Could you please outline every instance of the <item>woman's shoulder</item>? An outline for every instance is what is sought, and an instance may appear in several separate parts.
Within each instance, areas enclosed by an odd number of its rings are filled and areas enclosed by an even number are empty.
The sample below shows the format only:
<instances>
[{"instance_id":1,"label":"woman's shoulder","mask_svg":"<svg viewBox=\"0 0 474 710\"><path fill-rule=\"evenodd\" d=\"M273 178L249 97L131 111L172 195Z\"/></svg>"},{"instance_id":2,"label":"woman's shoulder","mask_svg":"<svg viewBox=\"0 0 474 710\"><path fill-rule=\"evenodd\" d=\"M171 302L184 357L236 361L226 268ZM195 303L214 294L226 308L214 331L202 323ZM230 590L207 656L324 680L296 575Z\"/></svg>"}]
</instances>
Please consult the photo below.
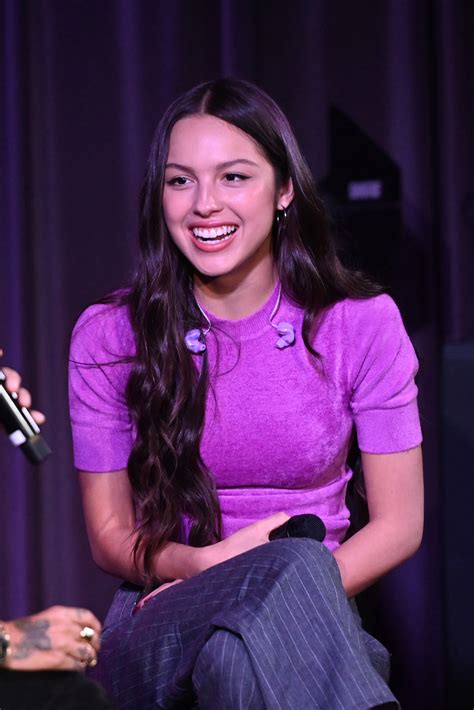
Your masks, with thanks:
<instances>
[{"instance_id":1,"label":"woman's shoulder","mask_svg":"<svg viewBox=\"0 0 474 710\"><path fill-rule=\"evenodd\" d=\"M128 306L118 301L105 301L92 304L84 309L76 321L73 332L88 331L93 331L98 332L104 329L126 328L131 330L131 326Z\"/></svg>"},{"instance_id":2,"label":"woman's shoulder","mask_svg":"<svg viewBox=\"0 0 474 710\"><path fill-rule=\"evenodd\" d=\"M385 362L389 363L394 361L400 352L404 352L412 359L413 347L408 336L399 309L389 294L381 294L376 296L364 299L346 298L328 307L321 315L316 334L315 347L321 353L344 362L349 371L357 372L362 363L374 360L383 367Z\"/></svg>"},{"instance_id":3,"label":"woman's shoulder","mask_svg":"<svg viewBox=\"0 0 474 710\"><path fill-rule=\"evenodd\" d=\"M365 332L373 333L382 328L398 328L402 323L400 312L394 300L388 294L385 293L367 298L345 298L327 307L321 315L321 322L332 329L339 328L347 335Z\"/></svg>"},{"instance_id":4,"label":"woman's shoulder","mask_svg":"<svg viewBox=\"0 0 474 710\"><path fill-rule=\"evenodd\" d=\"M355 317L362 318L383 318L388 314L399 313L398 308L392 297L386 293L382 293L378 295L366 298L345 298L329 307L336 312L339 311L349 318Z\"/></svg>"},{"instance_id":5,"label":"woman's shoulder","mask_svg":"<svg viewBox=\"0 0 474 710\"><path fill-rule=\"evenodd\" d=\"M128 307L120 298L114 300L92 304L83 311L76 322L71 336L71 353L84 356L88 354L95 362L96 356L119 359L131 356L134 351L134 336Z\"/></svg>"}]
</instances>

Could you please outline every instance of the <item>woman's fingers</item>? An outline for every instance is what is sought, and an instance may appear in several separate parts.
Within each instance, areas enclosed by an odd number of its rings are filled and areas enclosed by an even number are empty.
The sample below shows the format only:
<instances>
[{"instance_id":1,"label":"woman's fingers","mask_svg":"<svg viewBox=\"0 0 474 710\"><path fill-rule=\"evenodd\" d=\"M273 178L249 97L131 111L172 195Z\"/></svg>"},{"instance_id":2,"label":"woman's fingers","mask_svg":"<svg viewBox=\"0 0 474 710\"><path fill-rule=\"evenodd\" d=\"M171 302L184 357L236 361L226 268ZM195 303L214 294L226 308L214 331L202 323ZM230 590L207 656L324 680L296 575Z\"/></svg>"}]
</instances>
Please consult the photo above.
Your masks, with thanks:
<instances>
[{"instance_id":1,"label":"woman's fingers","mask_svg":"<svg viewBox=\"0 0 474 710\"><path fill-rule=\"evenodd\" d=\"M150 599L155 594L157 594L183 581L182 579L177 579L170 582L162 584L162 585L152 592L149 596Z\"/></svg>"},{"instance_id":2,"label":"woman's fingers","mask_svg":"<svg viewBox=\"0 0 474 710\"><path fill-rule=\"evenodd\" d=\"M272 531L277 528L284 524L288 521L290 516L284 512L279 512L268 517L260 521L265 531L264 535L265 534L267 539Z\"/></svg>"},{"instance_id":3,"label":"woman's fingers","mask_svg":"<svg viewBox=\"0 0 474 710\"><path fill-rule=\"evenodd\" d=\"M145 597L138 602L136 606L136 612L143 608L149 601L160 593L169 588L183 581L182 579L177 579L170 582L162 584L151 592Z\"/></svg>"},{"instance_id":4,"label":"woman's fingers","mask_svg":"<svg viewBox=\"0 0 474 710\"><path fill-rule=\"evenodd\" d=\"M279 512L241 528L226 538L218 542L203 548L203 569L213 566L259 546L269 542L269 535L271 531L283 524L290 518L286 512Z\"/></svg>"}]
</instances>

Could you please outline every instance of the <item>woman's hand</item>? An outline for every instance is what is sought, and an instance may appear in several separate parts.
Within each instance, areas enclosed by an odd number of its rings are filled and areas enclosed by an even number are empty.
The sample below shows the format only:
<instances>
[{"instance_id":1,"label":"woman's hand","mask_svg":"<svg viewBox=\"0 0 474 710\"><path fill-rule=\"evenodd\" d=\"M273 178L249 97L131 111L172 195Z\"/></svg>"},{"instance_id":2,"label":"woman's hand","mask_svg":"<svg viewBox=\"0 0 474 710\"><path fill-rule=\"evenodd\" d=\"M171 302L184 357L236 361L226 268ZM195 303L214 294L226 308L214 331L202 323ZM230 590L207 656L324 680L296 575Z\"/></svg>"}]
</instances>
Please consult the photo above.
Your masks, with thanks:
<instances>
[{"instance_id":1,"label":"woman's hand","mask_svg":"<svg viewBox=\"0 0 474 710\"><path fill-rule=\"evenodd\" d=\"M288 520L290 516L283 512L279 512L249 525L239 530L223 540L212 545L202 548L201 557L202 570L225 561L254 548L269 542L269 535L271 531L283 524Z\"/></svg>"},{"instance_id":2,"label":"woman's hand","mask_svg":"<svg viewBox=\"0 0 474 710\"><path fill-rule=\"evenodd\" d=\"M100 645L101 624L89 610L55 606L37 614L3 623L6 633L10 635L10 646L4 667L13 670L35 671L40 670L84 670L87 666L95 665ZM85 629L86 638L81 637L81 631Z\"/></svg>"},{"instance_id":3,"label":"woman's hand","mask_svg":"<svg viewBox=\"0 0 474 710\"><path fill-rule=\"evenodd\" d=\"M5 385L9 392L16 392L18 395L20 405L29 408L31 407L31 396L29 391L21 386L21 378L18 372L8 367L1 367L7 379L6 379ZM44 423L45 417L43 413L33 410L31 413L36 422L40 425ZM2 352L0 349L0 357Z\"/></svg>"},{"instance_id":4,"label":"woman's hand","mask_svg":"<svg viewBox=\"0 0 474 710\"><path fill-rule=\"evenodd\" d=\"M254 548L269 542L269 535L271 531L283 524L290 518L285 512L280 512L249 525L239 530L220 542L201 548L191 548L187 546L180 546L192 552L193 563L188 565L186 578L196 575L209 568ZM177 578L159 586L137 604L137 610L141 609L149 600L171 587L183 581L183 578ZM176 552L176 546L172 550Z\"/></svg>"},{"instance_id":5,"label":"woman's hand","mask_svg":"<svg viewBox=\"0 0 474 710\"><path fill-rule=\"evenodd\" d=\"M105 571L139 585L145 584L141 559L136 565L133 555L133 548L136 537L136 521L132 490L127 470L123 469L118 471L102 472L98 475L83 470L79 474L87 529L95 562ZM166 583L190 578L210 567L267 542L269 533L275 528L287 521L289 517L286 513L280 512L243 528L219 543L200 548L183 543L169 542L156 554L153 572L156 577ZM159 589L165 591L163 584Z\"/></svg>"}]
</instances>

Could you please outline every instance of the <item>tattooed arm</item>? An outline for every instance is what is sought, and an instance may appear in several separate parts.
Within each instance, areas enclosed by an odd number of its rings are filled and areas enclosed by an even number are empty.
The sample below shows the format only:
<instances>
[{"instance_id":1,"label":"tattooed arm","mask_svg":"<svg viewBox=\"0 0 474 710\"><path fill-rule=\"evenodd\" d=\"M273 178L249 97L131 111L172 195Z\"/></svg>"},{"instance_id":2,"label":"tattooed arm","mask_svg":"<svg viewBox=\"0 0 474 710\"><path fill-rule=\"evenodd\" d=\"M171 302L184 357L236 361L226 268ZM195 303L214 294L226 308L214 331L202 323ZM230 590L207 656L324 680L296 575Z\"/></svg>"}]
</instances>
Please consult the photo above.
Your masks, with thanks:
<instances>
[{"instance_id":1,"label":"tattooed arm","mask_svg":"<svg viewBox=\"0 0 474 710\"><path fill-rule=\"evenodd\" d=\"M10 637L10 645L6 661L2 667L14 670L82 670L95 660L100 644L101 624L89 610L55 606L34 615L3 623L6 632ZM96 632L89 641L82 639L80 633L85 626Z\"/></svg>"}]
</instances>

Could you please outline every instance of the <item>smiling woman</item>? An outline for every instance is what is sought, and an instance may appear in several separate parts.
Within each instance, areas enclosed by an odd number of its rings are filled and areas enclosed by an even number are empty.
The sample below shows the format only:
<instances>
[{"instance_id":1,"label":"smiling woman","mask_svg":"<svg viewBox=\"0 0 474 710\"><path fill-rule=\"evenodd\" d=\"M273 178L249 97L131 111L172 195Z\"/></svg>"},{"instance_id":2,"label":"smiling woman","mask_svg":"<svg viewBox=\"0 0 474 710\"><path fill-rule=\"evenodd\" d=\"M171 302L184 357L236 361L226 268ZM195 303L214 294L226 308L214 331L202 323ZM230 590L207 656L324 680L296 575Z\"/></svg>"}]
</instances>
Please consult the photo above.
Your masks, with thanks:
<instances>
[{"instance_id":1,"label":"smiling woman","mask_svg":"<svg viewBox=\"0 0 474 710\"><path fill-rule=\"evenodd\" d=\"M70 398L76 465L79 470L86 521L94 559L103 569L124 579L105 622L98 676L122 708L174 707L233 708L367 708L398 705L388 686L388 652L362 629L353 596L417 550L423 527L421 437L416 402L416 358L395 304L377 286L341 267L314 182L283 112L264 92L243 80L223 79L199 85L176 100L163 115L153 142L141 197L139 265L132 286L87 309L76 326L71 345ZM352 474L346 459L355 434L361 450L370 522L347 541L349 516L344 496ZM270 540L271 531L302 512L320 515L327 532L323 544L311 539Z\"/></svg>"},{"instance_id":2,"label":"smiling woman","mask_svg":"<svg viewBox=\"0 0 474 710\"><path fill-rule=\"evenodd\" d=\"M270 295L260 288L262 284L273 285L275 278L271 242L272 230L276 210L287 209L293 194L291 179L284 185L278 186L274 168L253 139L236 127L214 116L204 114L186 117L177 122L171 132L163 201L163 214L173 240L195 269L195 292L203 305L213 306L212 287L202 276L219 278L220 286L245 295L241 302L241 316L249 315L259 304L258 299Z\"/></svg>"}]
</instances>

